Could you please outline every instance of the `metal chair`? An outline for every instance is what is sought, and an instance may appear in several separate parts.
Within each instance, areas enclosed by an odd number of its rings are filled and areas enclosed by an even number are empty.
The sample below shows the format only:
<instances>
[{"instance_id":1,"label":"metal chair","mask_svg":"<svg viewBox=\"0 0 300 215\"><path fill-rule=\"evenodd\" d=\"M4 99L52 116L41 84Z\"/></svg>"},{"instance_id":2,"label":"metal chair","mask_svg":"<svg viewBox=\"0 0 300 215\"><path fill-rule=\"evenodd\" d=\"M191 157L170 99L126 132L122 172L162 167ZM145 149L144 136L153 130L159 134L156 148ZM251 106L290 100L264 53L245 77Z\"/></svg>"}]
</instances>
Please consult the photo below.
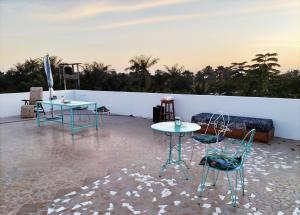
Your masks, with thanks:
<instances>
[{"instance_id":1,"label":"metal chair","mask_svg":"<svg viewBox=\"0 0 300 215\"><path fill-rule=\"evenodd\" d=\"M202 126L206 126L206 130L205 130L204 134L197 135L193 135L192 138L194 142L192 149L192 151L190 161L192 161L193 156L196 143L200 143L205 144L205 150L207 149L207 145L213 144L221 142L225 139L225 136L226 132L230 130L229 127L229 123L230 119L228 114L225 114L221 112L217 112L219 113L214 113L210 118L208 123L198 123ZM214 134L207 134L209 130Z\"/></svg>"},{"instance_id":2,"label":"metal chair","mask_svg":"<svg viewBox=\"0 0 300 215\"><path fill-rule=\"evenodd\" d=\"M104 114L109 115L110 115L110 111L106 106L102 106L98 108L97 107L97 112L99 112L100 117L100 121L102 124L103 125L104 125L104 121L103 118Z\"/></svg>"},{"instance_id":3,"label":"metal chair","mask_svg":"<svg viewBox=\"0 0 300 215\"><path fill-rule=\"evenodd\" d=\"M237 203L237 193L238 175L239 175L242 188L242 193L244 196L244 163L247 157L251 151L253 143L253 138L255 133L255 129L250 130L242 140L235 140L227 144L225 148L219 149L210 149L206 150L206 154L204 158L200 161L199 165L203 165L203 168L201 180L198 189L199 196L203 196L205 190L205 186L209 170L211 169L218 172L215 175L214 173L213 186L215 186L218 179L219 173L221 171L226 172L227 176L229 187L231 194L231 199L233 207L236 207ZM234 191L233 188L229 175L230 172L235 172L235 178Z\"/></svg>"}]
</instances>

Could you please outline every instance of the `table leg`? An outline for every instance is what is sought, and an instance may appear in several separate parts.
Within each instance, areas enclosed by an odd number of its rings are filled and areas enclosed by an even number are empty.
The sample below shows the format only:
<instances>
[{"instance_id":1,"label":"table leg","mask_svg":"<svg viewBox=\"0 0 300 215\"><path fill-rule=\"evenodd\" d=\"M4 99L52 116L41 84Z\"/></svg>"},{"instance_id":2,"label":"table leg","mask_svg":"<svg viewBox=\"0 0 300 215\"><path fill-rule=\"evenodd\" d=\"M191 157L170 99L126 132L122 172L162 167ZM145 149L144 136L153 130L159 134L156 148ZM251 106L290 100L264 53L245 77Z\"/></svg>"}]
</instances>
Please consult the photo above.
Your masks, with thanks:
<instances>
[{"instance_id":1,"label":"table leg","mask_svg":"<svg viewBox=\"0 0 300 215\"><path fill-rule=\"evenodd\" d=\"M99 124L98 126L98 119L99 115L97 109L97 104L95 104L95 119L96 117L95 121L96 125L95 126L98 131Z\"/></svg>"},{"instance_id":2,"label":"table leg","mask_svg":"<svg viewBox=\"0 0 300 215\"><path fill-rule=\"evenodd\" d=\"M178 142L177 146L178 150L178 160L177 161L179 165L182 159L181 158L181 134L179 134L178 138Z\"/></svg>"},{"instance_id":3,"label":"table leg","mask_svg":"<svg viewBox=\"0 0 300 215\"><path fill-rule=\"evenodd\" d=\"M161 168L159 173L159 177L160 177L164 174L163 173L165 170L168 164L171 164L173 162L172 153L173 148L172 143L173 142L172 139L172 134L168 134L166 135L170 137L169 146L169 152L167 161L165 163Z\"/></svg>"},{"instance_id":4,"label":"table leg","mask_svg":"<svg viewBox=\"0 0 300 215\"><path fill-rule=\"evenodd\" d=\"M159 177L161 177L167 167L167 165L172 164L178 165L186 180L189 180L190 178L186 170L190 168L184 160L182 160L182 136L183 138L184 134L178 134L177 150L178 156L177 160L173 160L173 153L172 155L173 147L172 134L165 134L170 137L169 147L169 151L168 158L164 165L161 168L159 173Z\"/></svg>"},{"instance_id":5,"label":"table leg","mask_svg":"<svg viewBox=\"0 0 300 215\"><path fill-rule=\"evenodd\" d=\"M172 152L173 150L173 144L172 135L170 135L169 148L169 155L168 160L170 164L173 160Z\"/></svg>"},{"instance_id":6,"label":"table leg","mask_svg":"<svg viewBox=\"0 0 300 215\"><path fill-rule=\"evenodd\" d=\"M185 160L182 160L182 140L181 138L185 135L181 135L181 133L178 138L178 161L177 159L178 164L179 164L183 163L187 169L191 169L190 168L187 164Z\"/></svg>"},{"instance_id":7,"label":"table leg","mask_svg":"<svg viewBox=\"0 0 300 215\"><path fill-rule=\"evenodd\" d=\"M63 107L61 105L61 119L62 125L64 122L64 118L63 111Z\"/></svg>"},{"instance_id":8,"label":"table leg","mask_svg":"<svg viewBox=\"0 0 300 215\"><path fill-rule=\"evenodd\" d=\"M177 163L180 167L182 172L183 172L185 179L188 180L191 178L189 177L186 169L190 169L189 168L185 161L183 160L182 159L182 136L183 138L184 134L179 134L178 139L178 143L177 147L178 153L178 158Z\"/></svg>"},{"instance_id":9,"label":"table leg","mask_svg":"<svg viewBox=\"0 0 300 215\"><path fill-rule=\"evenodd\" d=\"M37 126L40 127L40 117L39 108L39 104L37 104Z\"/></svg>"},{"instance_id":10,"label":"table leg","mask_svg":"<svg viewBox=\"0 0 300 215\"><path fill-rule=\"evenodd\" d=\"M74 112L72 106L70 109L70 127L72 135L74 134Z\"/></svg>"}]
</instances>

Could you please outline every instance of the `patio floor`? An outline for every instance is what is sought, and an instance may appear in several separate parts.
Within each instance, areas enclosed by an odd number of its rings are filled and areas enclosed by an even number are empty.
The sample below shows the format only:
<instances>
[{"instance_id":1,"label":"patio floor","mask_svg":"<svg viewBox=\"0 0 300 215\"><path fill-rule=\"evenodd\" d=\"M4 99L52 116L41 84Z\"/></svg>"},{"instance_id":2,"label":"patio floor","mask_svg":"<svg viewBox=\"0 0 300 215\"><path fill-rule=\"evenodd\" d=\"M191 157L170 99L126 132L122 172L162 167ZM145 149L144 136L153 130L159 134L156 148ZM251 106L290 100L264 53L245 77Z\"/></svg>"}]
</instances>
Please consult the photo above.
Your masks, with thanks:
<instances>
[{"instance_id":1,"label":"patio floor","mask_svg":"<svg viewBox=\"0 0 300 215\"><path fill-rule=\"evenodd\" d=\"M204 152L202 146L197 145L193 160L189 161L192 143L190 136L184 137L183 157L191 167L189 173L192 179L188 181L184 180L177 166L169 167L162 178L157 177L159 169L167 157L167 137L161 133L152 131L150 127L152 122L147 119L117 116L104 117L105 125L98 130L88 129L78 133L72 139L68 126L55 123L45 125L38 128L34 120L6 123L0 124L0 214L112 214L282 214L300 214L300 141L274 138L270 145L255 143L253 150L246 164L246 191L245 196L238 194L238 208L233 208L230 203L230 195L227 191L228 184L224 174L220 175L218 184L214 187L207 183L207 189L202 199L197 196L196 191L202 171L201 167L197 165Z\"/></svg>"}]
</instances>

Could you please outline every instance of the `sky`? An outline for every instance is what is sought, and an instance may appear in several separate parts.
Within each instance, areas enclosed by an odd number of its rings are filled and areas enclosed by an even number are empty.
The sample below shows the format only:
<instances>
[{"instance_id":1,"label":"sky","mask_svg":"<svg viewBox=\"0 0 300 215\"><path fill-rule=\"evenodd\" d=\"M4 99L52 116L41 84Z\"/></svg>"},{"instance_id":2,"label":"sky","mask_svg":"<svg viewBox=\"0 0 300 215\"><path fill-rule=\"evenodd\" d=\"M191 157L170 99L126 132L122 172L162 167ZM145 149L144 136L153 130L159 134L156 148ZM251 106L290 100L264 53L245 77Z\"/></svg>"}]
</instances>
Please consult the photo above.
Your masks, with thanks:
<instances>
[{"instance_id":1,"label":"sky","mask_svg":"<svg viewBox=\"0 0 300 215\"><path fill-rule=\"evenodd\" d=\"M75 62L90 63L94 61L102 62L113 67L119 72L124 72L124 68L128 67L128 59L142 54L159 58L159 63L152 70L176 64L183 65L188 69L195 72L208 65L215 67L221 65L228 66L233 62L251 61L257 53L277 52L281 71L300 69L300 0L157 0L66 0L62 1L56 0L0 0L0 70L5 71L18 62L23 63L25 59L42 57L47 53L61 57L64 62Z\"/></svg>"}]
</instances>

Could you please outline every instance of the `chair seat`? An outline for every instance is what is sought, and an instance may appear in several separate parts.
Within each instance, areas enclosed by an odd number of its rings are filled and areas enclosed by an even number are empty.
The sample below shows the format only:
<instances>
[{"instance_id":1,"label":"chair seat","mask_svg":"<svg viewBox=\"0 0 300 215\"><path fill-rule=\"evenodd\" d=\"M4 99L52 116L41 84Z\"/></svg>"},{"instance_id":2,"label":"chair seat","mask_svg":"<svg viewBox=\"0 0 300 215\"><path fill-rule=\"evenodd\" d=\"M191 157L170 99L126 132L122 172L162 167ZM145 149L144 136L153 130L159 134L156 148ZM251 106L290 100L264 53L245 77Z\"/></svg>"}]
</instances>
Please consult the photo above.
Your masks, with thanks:
<instances>
[{"instance_id":1,"label":"chair seat","mask_svg":"<svg viewBox=\"0 0 300 215\"><path fill-rule=\"evenodd\" d=\"M200 165L205 165L206 163L211 167L220 170L224 170L228 171L233 170L239 167L241 163L241 157L237 157L233 158L225 155L219 154L213 154L203 157L199 164Z\"/></svg>"},{"instance_id":2,"label":"chair seat","mask_svg":"<svg viewBox=\"0 0 300 215\"><path fill-rule=\"evenodd\" d=\"M224 140L224 136L221 136L221 135L217 138L218 137L214 135L202 134L200 135L196 135L192 137L195 140L202 143L206 144L210 144L220 142Z\"/></svg>"},{"instance_id":3,"label":"chair seat","mask_svg":"<svg viewBox=\"0 0 300 215\"><path fill-rule=\"evenodd\" d=\"M34 105L22 105L21 108L21 118L33 118L34 116L34 111L35 109Z\"/></svg>"},{"instance_id":4,"label":"chair seat","mask_svg":"<svg viewBox=\"0 0 300 215\"><path fill-rule=\"evenodd\" d=\"M97 112L100 112L105 113L110 112L110 110L104 106L97 108Z\"/></svg>"}]
</instances>

